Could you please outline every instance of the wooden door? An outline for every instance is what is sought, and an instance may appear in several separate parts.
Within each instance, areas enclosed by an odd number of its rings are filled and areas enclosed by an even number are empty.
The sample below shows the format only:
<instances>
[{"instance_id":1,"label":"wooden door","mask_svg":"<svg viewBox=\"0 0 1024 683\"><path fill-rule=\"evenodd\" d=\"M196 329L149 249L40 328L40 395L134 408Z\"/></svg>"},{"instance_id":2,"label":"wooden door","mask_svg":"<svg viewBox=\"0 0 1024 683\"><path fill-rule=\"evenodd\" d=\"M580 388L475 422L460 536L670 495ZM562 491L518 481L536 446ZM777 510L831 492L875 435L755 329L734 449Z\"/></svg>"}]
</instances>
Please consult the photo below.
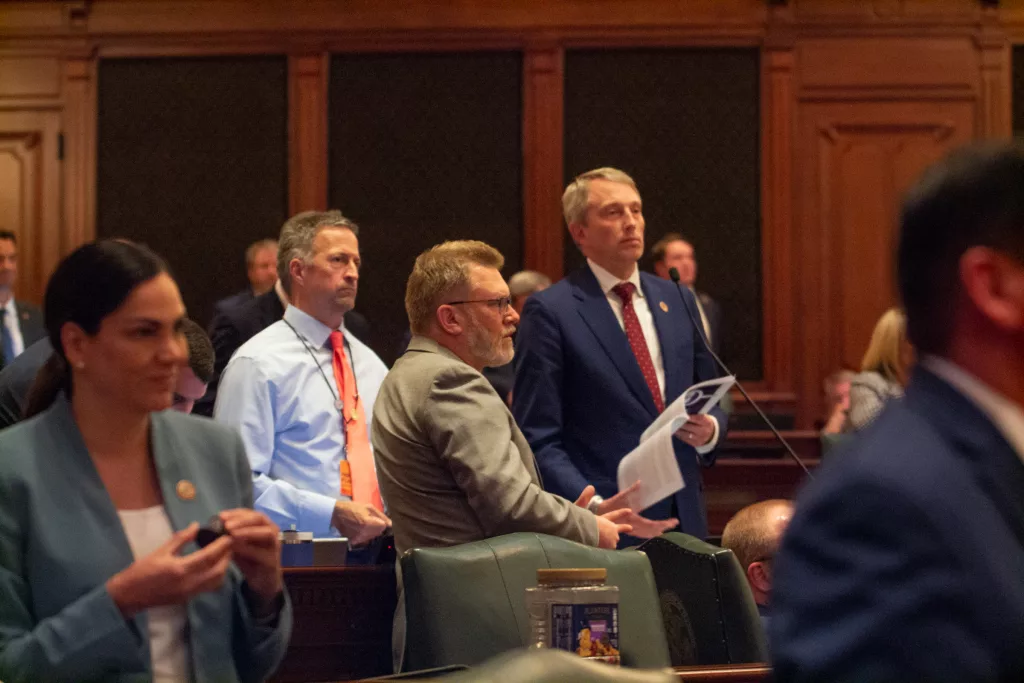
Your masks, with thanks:
<instances>
[{"instance_id":1,"label":"wooden door","mask_svg":"<svg viewBox=\"0 0 1024 683\"><path fill-rule=\"evenodd\" d=\"M806 397L821 397L820 379L841 366L857 369L879 315L897 302L894 257L899 208L902 196L926 166L974 137L974 102L964 101L819 102L804 104L799 117L797 178L799 254L802 260L797 318L800 328L796 353L806 358L801 389ZM807 418L811 419L821 403L813 402Z\"/></svg>"},{"instance_id":2,"label":"wooden door","mask_svg":"<svg viewBox=\"0 0 1024 683\"><path fill-rule=\"evenodd\" d=\"M19 248L19 269L15 291L18 298L40 303L55 258L60 252L62 209L61 175L59 154L60 112L48 110L0 111L0 229L12 231L16 235Z\"/></svg>"}]
</instances>

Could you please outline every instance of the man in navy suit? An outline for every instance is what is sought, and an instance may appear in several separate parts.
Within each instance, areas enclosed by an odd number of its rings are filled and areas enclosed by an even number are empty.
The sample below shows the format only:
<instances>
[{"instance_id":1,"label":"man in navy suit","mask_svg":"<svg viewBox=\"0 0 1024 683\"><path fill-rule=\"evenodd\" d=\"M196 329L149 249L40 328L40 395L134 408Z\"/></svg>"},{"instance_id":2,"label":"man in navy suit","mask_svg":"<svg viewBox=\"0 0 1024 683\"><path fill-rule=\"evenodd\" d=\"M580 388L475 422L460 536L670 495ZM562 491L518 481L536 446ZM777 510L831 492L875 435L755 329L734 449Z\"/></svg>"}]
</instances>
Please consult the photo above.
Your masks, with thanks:
<instances>
[{"instance_id":1,"label":"man in navy suit","mask_svg":"<svg viewBox=\"0 0 1024 683\"><path fill-rule=\"evenodd\" d=\"M692 292L636 269L644 248L644 220L640 196L633 180L622 171L603 167L576 177L563 194L563 212L572 238L587 259L587 266L527 300L517 338L513 412L538 461L546 489L574 501L589 484L597 488L593 510L599 514L629 503L629 491L617 492L617 470L620 460L638 445L641 434L664 409L694 382L718 377L717 368L683 306L696 310ZM675 453L686 487L643 511L643 516L653 519L679 518L682 531L702 538L708 535L700 468L713 463L715 446L724 436L725 416L717 407L710 415L696 415L675 435Z\"/></svg>"},{"instance_id":2,"label":"man in navy suit","mask_svg":"<svg viewBox=\"0 0 1024 683\"><path fill-rule=\"evenodd\" d=\"M245 253L246 261L246 274L250 286L244 290L238 293L217 301L214 306L214 319L257 298L273 289L278 278L277 267L277 254L278 246L276 240L270 239L262 239L248 246Z\"/></svg>"},{"instance_id":3,"label":"man in navy suit","mask_svg":"<svg viewBox=\"0 0 1024 683\"><path fill-rule=\"evenodd\" d=\"M27 302L15 299L13 289L17 277L18 261L18 252L16 236L12 231L0 230L0 368L10 363L28 347L45 336L45 332L42 313L39 308Z\"/></svg>"},{"instance_id":4,"label":"man in navy suit","mask_svg":"<svg viewBox=\"0 0 1024 683\"><path fill-rule=\"evenodd\" d=\"M898 281L907 316L908 334L920 359L902 400L891 402L875 422L832 456L796 502L796 511L776 560L771 634L776 676L782 681L1024 681L1024 341L1024 151L1002 144L964 149L932 167L910 193L904 204L897 257Z\"/></svg>"}]
</instances>

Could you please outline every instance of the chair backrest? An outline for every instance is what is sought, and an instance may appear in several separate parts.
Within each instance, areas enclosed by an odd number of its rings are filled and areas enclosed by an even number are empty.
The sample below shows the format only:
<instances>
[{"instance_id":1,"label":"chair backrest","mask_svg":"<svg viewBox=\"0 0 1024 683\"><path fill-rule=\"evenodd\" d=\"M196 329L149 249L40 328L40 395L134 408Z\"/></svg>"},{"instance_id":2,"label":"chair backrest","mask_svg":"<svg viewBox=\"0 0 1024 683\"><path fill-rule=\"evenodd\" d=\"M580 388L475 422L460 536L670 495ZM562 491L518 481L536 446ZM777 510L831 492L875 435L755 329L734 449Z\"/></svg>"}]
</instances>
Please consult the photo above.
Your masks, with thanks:
<instances>
[{"instance_id":1,"label":"chair backrest","mask_svg":"<svg viewBox=\"0 0 1024 683\"><path fill-rule=\"evenodd\" d=\"M605 567L608 572L608 584L620 587L619 630L623 666L650 668L669 666L668 647L662 625L653 573L645 554L635 551L601 550L556 537L530 533L517 533L448 548L412 549L401 556L402 597L405 607L405 650L402 667L405 671L456 664L474 665L507 651L531 645L530 622L526 607L525 588L535 586L537 568Z\"/></svg>"},{"instance_id":2,"label":"chair backrest","mask_svg":"<svg viewBox=\"0 0 1024 683\"><path fill-rule=\"evenodd\" d=\"M639 547L648 557L654 573L673 666L768 662L768 650L762 624L746 577L732 551L711 545L691 536L673 532L647 541Z\"/></svg>"}]
</instances>

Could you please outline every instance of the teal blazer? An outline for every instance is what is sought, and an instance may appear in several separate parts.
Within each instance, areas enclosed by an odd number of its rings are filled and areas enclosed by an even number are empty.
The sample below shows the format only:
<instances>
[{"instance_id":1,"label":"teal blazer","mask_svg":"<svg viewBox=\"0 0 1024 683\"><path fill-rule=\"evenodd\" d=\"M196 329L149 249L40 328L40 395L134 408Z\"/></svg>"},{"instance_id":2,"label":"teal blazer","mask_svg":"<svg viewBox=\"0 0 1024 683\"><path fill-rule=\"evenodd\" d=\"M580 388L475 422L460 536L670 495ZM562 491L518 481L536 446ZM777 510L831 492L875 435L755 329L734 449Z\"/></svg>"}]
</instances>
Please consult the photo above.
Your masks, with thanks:
<instances>
[{"instance_id":1,"label":"teal blazer","mask_svg":"<svg viewBox=\"0 0 1024 683\"><path fill-rule=\"evenodd\" d=\"M6 683L25 681L147 681L151 679L146 612L125 620L105 589L105 581L134 561L117 512L98 475L65 398L61 395L46 412L0 432L0 679ZM220 510L253 505L251 471L239 436L207 419L166 411L151 415L151 443L165 508L175 531L195 522L204 523ZM246 604L244 577L233 564L221 589L197 596L186 604L194 681L219 683L261 681L272 673L286 652L292 625L291 605L287 600L274 626L255 624ZM192 483L195 493L190 501L178 495L178 483L184 481ZM193 543L184 552L197 550Z\"/></svg>"}]
</instances>

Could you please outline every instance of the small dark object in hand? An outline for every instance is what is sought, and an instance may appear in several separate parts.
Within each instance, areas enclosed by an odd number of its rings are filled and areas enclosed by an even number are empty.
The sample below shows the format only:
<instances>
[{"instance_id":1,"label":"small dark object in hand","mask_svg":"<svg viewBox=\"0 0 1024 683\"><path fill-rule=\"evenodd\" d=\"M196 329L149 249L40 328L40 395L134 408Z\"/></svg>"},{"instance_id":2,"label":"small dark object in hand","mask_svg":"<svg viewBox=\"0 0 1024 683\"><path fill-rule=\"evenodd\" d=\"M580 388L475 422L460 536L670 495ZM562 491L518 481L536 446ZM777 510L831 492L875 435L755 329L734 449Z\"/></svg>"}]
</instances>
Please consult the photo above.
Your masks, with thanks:
<instances>
[{"instance_id":1,"label":"small dark object in hand","mask_svg":"<svg viewBox=\"0 0 1024 683\"><path fill-rule=\"evenodd\" d=\"M202 549L227 533L222 520L220 519L219 515L215 515L203 526L199 528L196 537L196 543Z\"/></svg>"}]
</instances>

